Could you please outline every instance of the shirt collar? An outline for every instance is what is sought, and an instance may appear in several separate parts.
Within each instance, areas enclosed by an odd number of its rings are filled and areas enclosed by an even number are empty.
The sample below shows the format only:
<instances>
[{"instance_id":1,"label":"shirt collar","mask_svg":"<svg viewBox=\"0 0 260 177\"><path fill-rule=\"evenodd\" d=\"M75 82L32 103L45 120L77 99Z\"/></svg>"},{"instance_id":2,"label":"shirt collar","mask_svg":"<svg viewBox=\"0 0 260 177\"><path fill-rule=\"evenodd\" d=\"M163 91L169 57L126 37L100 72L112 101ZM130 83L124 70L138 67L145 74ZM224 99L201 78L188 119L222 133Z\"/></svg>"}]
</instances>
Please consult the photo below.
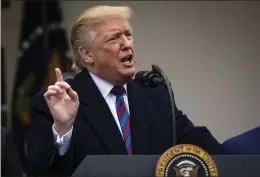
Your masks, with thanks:
<instances>
[{"instance_id":1,"label":"shirt collar","mask_svg":"<svg viewBox=\"0 0 260 177\"><path fill-rule=\"evenodd\" d=\"M113 84L109 83L109 82L102 79L94 74L90 72L89 71L90 75L100 91L103 97L106 98L110 93L110 92L114 86ZM127 92L127 87L125 83L123 86L125 88L126 94Z\"/></svg>"}]
</instances>

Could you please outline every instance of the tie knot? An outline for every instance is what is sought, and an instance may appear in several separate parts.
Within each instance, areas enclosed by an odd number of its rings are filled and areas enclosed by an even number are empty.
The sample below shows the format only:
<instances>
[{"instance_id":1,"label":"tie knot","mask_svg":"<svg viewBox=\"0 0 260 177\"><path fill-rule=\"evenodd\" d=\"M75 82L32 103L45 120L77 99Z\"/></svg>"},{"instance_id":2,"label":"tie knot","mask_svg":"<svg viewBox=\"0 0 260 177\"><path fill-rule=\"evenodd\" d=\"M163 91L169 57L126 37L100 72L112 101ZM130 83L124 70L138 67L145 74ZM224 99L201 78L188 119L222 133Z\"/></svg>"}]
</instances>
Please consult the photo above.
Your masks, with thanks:
<instances>
[{"instance_id":1,"label":"tie knot","mask_svg":"<svg viewBox=\"0 0 260 177\"><path fill-rule=\"evenodd\" d=\"M123 86L114 86L111 91L111 93L117 96L122 96L125 92L125 90Z\"/></svg>"}]
</instances>

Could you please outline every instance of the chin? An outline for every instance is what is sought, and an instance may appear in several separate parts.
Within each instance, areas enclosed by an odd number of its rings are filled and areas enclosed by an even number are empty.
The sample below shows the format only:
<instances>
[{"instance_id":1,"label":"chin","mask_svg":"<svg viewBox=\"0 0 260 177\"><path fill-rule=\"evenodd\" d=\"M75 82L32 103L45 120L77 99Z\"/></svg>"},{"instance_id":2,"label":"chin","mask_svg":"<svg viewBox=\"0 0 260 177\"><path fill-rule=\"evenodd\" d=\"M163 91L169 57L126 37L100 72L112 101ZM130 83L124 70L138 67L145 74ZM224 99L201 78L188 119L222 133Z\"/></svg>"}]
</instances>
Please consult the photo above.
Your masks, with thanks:
<instances>
[{"instance_id":1,"label":"chin","mask_svg":"<svg viewBox=\"0 0 260 177\"><path fill-rule=\"evenodd\" d=\"M134 67L132 68L130 68L125 71L124 75L128 77L131 77L132 78L136 72L136 68Z\"/></svg>"},{"instance_id":2,"label":"chin","mask_svg":"<svg viewBox=\"0 0 260 177\"><path fill-rule=\"evenodd\" d=\"M118 82L119 82L121 83L117 83L122 85L124 84L131 80L134 75L136 71L134 67L133 69L129 69L126 71L127 70L118 73L120 76L120 78L118 78Z\"/></svg>"}]
</instances>

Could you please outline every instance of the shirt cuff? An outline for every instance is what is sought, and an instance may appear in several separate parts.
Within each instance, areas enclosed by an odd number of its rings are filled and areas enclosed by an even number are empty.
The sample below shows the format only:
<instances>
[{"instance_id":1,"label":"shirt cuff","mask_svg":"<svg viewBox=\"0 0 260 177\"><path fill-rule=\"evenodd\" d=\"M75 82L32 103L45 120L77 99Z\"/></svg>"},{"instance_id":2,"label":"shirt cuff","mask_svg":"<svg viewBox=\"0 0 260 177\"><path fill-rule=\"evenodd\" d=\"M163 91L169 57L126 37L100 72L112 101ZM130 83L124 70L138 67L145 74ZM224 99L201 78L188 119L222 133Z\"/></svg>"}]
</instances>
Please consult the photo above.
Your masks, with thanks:
<instances>
[{"instance_id":1,"label":"shirt cuff","mask_svg":"<svg viewBox=\"0 0 260 177\"><path fill-rule=\"evenodd\" d=\"M67 133L60 137L59 135L54 128L54 123L52 126L53 134L55 139L55 143L60 144L58 145L69 144L72 134L73 126L70 130L70 131L67 132Z\"/></svg>"}]
</instances>

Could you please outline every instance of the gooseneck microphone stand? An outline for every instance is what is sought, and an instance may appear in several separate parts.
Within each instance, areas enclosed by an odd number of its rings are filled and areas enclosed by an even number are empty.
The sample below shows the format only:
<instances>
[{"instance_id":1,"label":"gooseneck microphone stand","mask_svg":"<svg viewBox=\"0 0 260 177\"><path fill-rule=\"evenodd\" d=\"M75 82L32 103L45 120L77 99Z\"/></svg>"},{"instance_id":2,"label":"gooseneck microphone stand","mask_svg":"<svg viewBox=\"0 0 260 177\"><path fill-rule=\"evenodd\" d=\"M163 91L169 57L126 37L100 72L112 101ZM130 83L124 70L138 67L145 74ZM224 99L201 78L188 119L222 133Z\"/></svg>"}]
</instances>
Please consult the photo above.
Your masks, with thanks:
<instances>
[{"instance_id":1,"label":"gooseneck microphone stand","mask_svg":"<svg viewBox=\"0 0 260 177\"><path fill-rule=\"evenodd\" d=\"M171 105L172 118L173 132L172 131L173 135L173 146L177 145L176 144L176 119L175 106L176 108L175 103L174 94L172 88L171 89L171 84L166 75L157 65L153 64L152 67L152 71L153 73L158 75L163 81L162 83L166 86L168 93Z\"/></svg>"}]
</instances>

